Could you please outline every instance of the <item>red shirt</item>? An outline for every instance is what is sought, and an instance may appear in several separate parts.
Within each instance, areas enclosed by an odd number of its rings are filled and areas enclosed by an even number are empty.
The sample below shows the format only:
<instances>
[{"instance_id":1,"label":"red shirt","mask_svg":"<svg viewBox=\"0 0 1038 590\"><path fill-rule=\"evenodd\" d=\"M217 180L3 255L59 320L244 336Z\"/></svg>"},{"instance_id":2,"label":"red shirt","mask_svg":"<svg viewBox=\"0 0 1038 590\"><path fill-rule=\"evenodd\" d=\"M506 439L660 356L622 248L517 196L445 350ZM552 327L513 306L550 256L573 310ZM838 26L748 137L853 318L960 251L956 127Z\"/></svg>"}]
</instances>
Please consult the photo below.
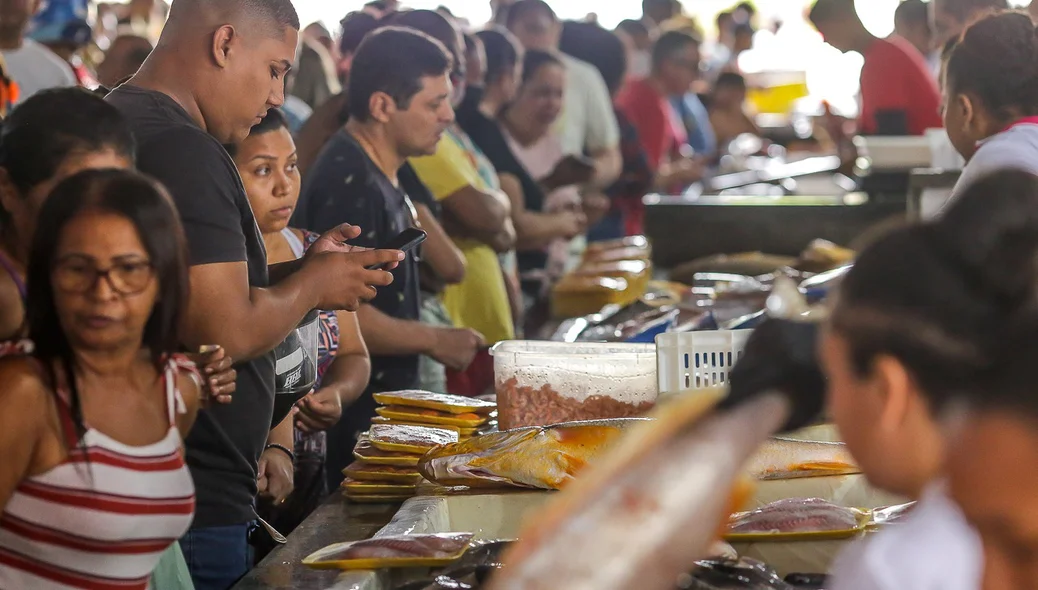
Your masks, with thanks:
<instances>
[{"instance_id":1,"label":"red shirt","mask_svg":"<svg viewBox=\"0 0 1038 590\"><path fill-rule=\"evenodd\" d=\"M873 135L877 130L876 113L885 110L903 111L906 115L908 133L912 135L922 135L926 129L944 127L939 111L941 99L938 86L923 57L914 46L900 37L892 36L886 39L876 39L864 54L864 65L860 76L861 102L860 132Z\"/></svg>"},{"instance_id":2,"label":"red shirt","mask_svg":"<svg viewBox=\"0 0 1038 590\"><path fill-rule=\"evenodd\" d=\"M621 90L616 100L616 106L628 119L635 128L647 154L649 163L654 171L672 155L677 154L680 146L687 141L687 134L668 100L661 94L645 79L628 81Z\"/></svg>"}]
</instances>

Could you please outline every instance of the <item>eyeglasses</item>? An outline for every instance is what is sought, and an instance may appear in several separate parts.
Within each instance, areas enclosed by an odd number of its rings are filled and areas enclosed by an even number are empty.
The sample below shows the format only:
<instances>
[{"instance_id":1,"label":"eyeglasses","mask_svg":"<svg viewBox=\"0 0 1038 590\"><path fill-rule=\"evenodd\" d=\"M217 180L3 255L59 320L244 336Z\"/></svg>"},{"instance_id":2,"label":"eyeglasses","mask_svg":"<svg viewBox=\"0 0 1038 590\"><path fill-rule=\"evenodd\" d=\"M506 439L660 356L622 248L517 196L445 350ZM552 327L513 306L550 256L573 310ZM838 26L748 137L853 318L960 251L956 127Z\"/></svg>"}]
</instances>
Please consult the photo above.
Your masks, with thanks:
<instances>
[{"instance_id":1,"label":"eyeglasses","mask_svg":"<svg viewBox=\"0 0 1038 590\"><path fill-rule=\"evenodd\" d=\"M106 270L100 270L92 263L79 258L72 258L60 261L53 268L52 275L55 288L63 292L73 294L84 294L94 289L102 277L107 281L112 290L124 296L136 295L144 291L153 279L154 271L150 261L136 261L118 262Z\"/></svg>"}]
</instances>

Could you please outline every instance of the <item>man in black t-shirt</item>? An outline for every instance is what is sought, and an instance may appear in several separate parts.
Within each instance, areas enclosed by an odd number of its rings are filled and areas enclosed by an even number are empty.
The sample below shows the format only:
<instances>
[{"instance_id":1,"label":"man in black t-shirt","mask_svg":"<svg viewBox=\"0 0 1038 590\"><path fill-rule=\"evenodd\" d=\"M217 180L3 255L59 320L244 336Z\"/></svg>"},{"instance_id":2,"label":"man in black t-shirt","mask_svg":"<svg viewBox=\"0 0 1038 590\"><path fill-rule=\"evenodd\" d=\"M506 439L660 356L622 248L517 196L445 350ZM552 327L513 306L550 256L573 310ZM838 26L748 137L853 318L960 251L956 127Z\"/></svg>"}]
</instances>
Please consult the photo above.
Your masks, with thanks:
<instances>
[{"instance_id":1,"label":"man in black t-shirt","mask_svg":"<svg viewBox=\"0 0 1038 590\"><path fill-rule=\"evenodd\" d=\"M302 261L268 268L264 246L238 173L222 144L240 142L267 111L284 103L284 77L294 56L299 22L290 0L176 0L158 46L137 75L107 97L129 120L138 142L138 168L166 184L183 222L190 249L190 304L182 340L189 351L207 344L220 344L238 363L237 389L232 402L202 411L185 445L197 492L197 507L193 528L181 542L197 589L225 590L249 569L248 526L256 519L253 505L257 490L257 465L264 462L267 480L277 473L292 474L292 439L267 441L271 426L286 417L274 415L274 349L313 308L353 310L376 295L374 287L391 283L391 273L364 269L384 263L394 266L404 255L396 251L350 252L344 241L359 236L358 228L338 227L326 234Z\"/></svg>"},{"instance_id":2,"label":"man in black t-shirt","mask_svg":"<svg viewBox=\"0 0 1038 590\"><path fill-rule=\"evenodd\" d=\"M417 31L390 27L371 34L359 48L352 65L349 86L349 122L326 145L306 178L293 222L298 226L320 231L346 221L365 228L356 245L376 247L416 224L413 204L404 191L398 173L408 157L430 155L453 118L449 74L453 60L441 43ZM375 411L371 393L417 387L419 356L425 354L451 368L465 369L484 342L473 330L431 326L419 322L420 295L417 260L410 258L397 267L395 283L358 311L360 327L372 357L372 378L366 393L345 412L339 424L329 430L327 469L330 484L337 486L342 479L341 469L352 461L351 453L356 433L367 428Z\"/></svg>"}]
</instances>

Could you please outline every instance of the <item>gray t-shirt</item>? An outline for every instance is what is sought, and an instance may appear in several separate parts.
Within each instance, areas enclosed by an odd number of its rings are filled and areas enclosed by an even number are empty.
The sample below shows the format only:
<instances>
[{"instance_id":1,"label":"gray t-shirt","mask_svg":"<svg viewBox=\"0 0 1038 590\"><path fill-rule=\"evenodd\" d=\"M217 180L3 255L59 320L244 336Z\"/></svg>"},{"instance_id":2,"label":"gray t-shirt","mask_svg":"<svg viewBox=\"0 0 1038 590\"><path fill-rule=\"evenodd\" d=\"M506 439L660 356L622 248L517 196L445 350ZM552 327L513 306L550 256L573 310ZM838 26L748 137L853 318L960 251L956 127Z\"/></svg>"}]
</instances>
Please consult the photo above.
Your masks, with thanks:
<instances>
[{"instance_id":1,"label":"gray t-shirt","mask_svg":"<svg viewBox=\"0 0 1038 590\"><path fill-rule=\"evenodd\" d=\"M996 171L1008 169L1018 170L1038 174L1038 123L1021 123L982 141L980 147L966 165L948 200L938 213L945 210L967 188L980 179Z\"/></svg>"},{"instance_id":2,"label":"gray t-shirt","mask_svg":"<svg viewBox=\"0 0 1038 590\"><path fill-rule=\"evenodd\" d=\"M2 54L8 68L11 79L18 84L20 91L19 102L23 101L40 91L52 88L74 87L78 84L77 78L69 65L47 48L27 38L20 49L12 50L3 50Z\"/></svg>"}]
</instances>

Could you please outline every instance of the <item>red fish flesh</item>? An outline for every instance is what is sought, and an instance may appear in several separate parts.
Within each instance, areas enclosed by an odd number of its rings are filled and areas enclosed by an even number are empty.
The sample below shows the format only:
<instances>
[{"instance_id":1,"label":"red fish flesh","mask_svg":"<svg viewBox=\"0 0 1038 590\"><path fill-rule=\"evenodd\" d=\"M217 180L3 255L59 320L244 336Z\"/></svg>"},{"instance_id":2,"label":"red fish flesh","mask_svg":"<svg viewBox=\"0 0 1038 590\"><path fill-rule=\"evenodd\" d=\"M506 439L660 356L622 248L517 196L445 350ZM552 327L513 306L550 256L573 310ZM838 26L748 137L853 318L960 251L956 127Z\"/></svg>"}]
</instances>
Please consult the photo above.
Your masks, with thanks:
<instances>
[{"instance_id":1,"label":"red fish flesh","mask_svg":"<svg viewBox=\"0 0 1038 590\"><path fill-rule=\"evenodd\" d=\"M795 533L841 531L854 529L859 523L859 512L849 508L841 507L817 498L809 499L785 499L767 505L756 510L736 515L729 522L728 532L734 534L763 533Z\"/></svg>"},{"instance_id":2,"label":"red fish flesh","mask_svg":"<svg viewBox=\"0 0 1038 590\"><path fill-rule=\"evenodd\" d=\"M390 559L405 559L409 558L436 559L448 558L458 554L470 543L474 535L470 533L453 533L451 534L421 535L406 535L374 538L350 544L334 555L321 556L325 560Z\"/></svg>"}]
</instances>

